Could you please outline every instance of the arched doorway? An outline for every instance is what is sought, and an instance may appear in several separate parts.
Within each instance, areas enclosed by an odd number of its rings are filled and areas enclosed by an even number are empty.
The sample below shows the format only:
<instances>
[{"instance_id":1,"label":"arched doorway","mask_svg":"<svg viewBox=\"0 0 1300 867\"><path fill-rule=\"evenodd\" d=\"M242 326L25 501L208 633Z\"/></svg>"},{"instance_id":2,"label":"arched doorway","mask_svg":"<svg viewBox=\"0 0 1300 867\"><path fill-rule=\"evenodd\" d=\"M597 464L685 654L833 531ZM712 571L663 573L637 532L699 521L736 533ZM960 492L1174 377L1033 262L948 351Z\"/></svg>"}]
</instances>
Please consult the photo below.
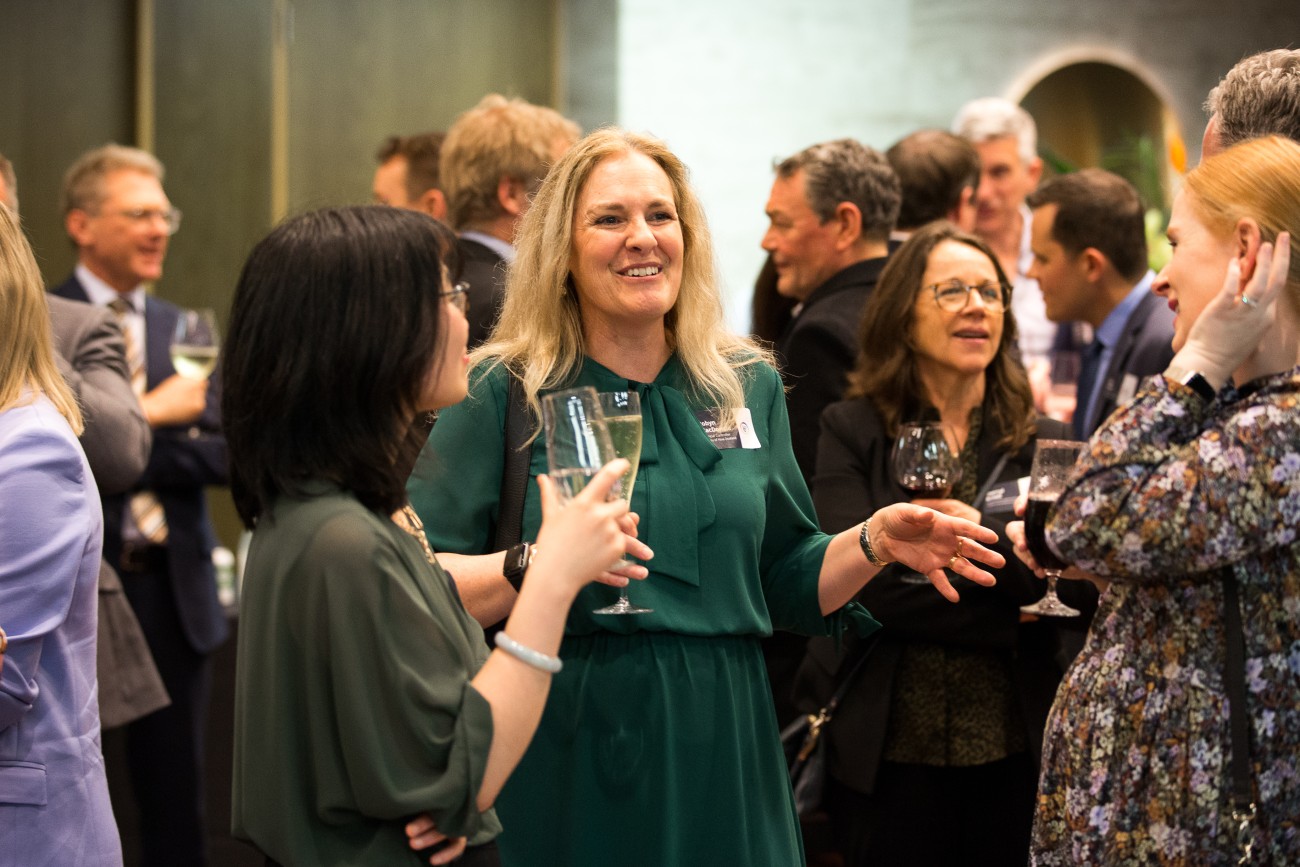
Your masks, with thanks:
<instances>
[{"instance_id":1,"label":"arched doorway","mask_svg":"<svg viewBox=\"0 0 1300 867\"><path fill-rule=\"evenodd\" d=\"M1040 152L1051 170L1063 171L1098 165L1122 175L1135 185L1149 207L1166 211L1176 178L1185 170L1185 146L1172 111L1156 91L1133 71L1103 60L1081 60L1061 65L1032 83L1019 102L1034 117L1038 127Z\"/></svg>"}]
</instances>

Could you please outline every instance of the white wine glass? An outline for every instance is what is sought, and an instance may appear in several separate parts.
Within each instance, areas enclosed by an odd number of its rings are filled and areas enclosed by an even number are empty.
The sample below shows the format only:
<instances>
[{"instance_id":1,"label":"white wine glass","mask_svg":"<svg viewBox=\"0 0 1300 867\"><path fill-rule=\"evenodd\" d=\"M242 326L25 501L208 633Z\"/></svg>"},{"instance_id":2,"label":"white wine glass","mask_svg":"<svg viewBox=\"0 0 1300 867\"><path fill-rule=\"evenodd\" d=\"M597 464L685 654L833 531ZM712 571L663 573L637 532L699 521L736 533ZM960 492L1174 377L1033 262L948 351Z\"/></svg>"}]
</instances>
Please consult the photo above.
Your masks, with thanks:
<instances>
[{"instance_id":1,"label":"white wine glass","mask_svg":"<svg viewBox=\"0 0 1300 867\"><path fill-rule=\"evenodd\" d=\"M1076 412L1084 412L1086 408L1077 406L1078 381L1081 369L1081 356L1077 350L1057 350L1051 359L1049 388L1044 403L1044 413L1055 420L1070 424Z\"/></svg>"},{"instance_id":2,"label":"white wine glass","mask_svg":"<svg viewBox=\"0 0 1300 867\"><path fill-rule=\"evenodd\" d=\"M173 333L169 351L173 366L180 375L188 379L205 380L211 375L217 364L220 342L214 310L208 308L181 311Z\"/></svg>"},{"instance_id":3,"label":"white wine glass","mask_svg":"<svg viewBox=\"0 0 1300 867\"><path fill-rule=\"evenodd\" d=\"M961 474L959 459L951 444L952 432L948 426L939 421L910 421L902 424L891 452L891 468L895 481L914 498L942 499L948 497ZM906 572L898 580L911 584L930 584L928 578L916 572Z\"/></svg>"},{"instance_id":4,"label":"white wine glass","mask_svg":"<svg viewBox=\"0 0 1300 867\"><path fill-rule=\"evenodd\" d=\"M639 396L635 391L601 392L598 397L615 454L629 461L630 467L621 479L620 495L630 504L633 488L639 467L642 439L642 420ZM653 609L633 605L628 598L628 589L626 585L620 589L618 600L613 604L593 610L597 614L613 614L617 615L650 613ZM622 561L615 566L627 565L627 561Z\"/></svg>"},{"instance_id":5,"label":"white wine glass","mask_svg":"<svg viewBox=\"0 0 1300 867\"><path fill-rule=\"evenodd\" d=\"M1066 481L1085 443L1076 441L1057 440L1037 440L1029 481L1028 499L1024 521L1027 546L1037 562L1044 568L1047 578L1047 593L1035 604L1020 607L1022 612L1037 615L1067 617L1078 616L1081 612L1061 601L1056 593L1057 582L1067 565L1047 543L1045 529L1048 515L1064 490Z\"/></svg>"}]
</instances>

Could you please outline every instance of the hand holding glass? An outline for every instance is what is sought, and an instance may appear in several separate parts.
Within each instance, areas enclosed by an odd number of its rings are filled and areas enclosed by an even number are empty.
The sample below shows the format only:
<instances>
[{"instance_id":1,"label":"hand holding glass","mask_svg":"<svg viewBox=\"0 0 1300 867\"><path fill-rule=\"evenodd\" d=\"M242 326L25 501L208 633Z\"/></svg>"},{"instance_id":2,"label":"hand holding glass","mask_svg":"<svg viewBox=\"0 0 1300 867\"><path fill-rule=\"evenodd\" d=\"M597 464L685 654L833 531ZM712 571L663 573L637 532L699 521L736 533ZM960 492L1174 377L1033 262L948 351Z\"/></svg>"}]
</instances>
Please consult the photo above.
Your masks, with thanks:
<instances>
[{"instance_id":1,"label":"hand holding glass","mask_svg":"<svg viewBox=\"0 0 1300 867\"><path fill-rule=\"evenodd\" d=\"M941 422L933 421L903 422L891 453L891 466L894 479L915 498L947 498L960 475L960 465L948 440L949 428ZM913 572L906 572L898 579L903 583L921 585L930 583L926 576Z\"/></svg>"},{"instance_id":2,"label":"hand holding glass","mask_svg":"<svg viewBox=\"0 0 1300 867\"><path fill-rule=\"evenodd\" d=\"M217 363L220 342L214 312L208 308L192 310L183 310L178 318L170 346L170 356L174 367L181 376L197 380L207 379L212 373Z\"/></svg>"},{"instance_id":3,"label":"hand holding glass","mask_svg":"<svg viewBox=\"0 0 1300 867\"><path fill-rule=\"evenodd\" d=\"M555 481L559 497L563 503L582 490L594 474L607 463L621 456L615 449L610 428L601 405L601 399L592 387L583 387L553 393L542 397L542 414L546 437L550 477ZM627 449L634 434L635 454L628 456L632 466L615 491L615 495L630 498L640 451L640 417L638 403L635 430L632 424L625 422L619 430L619 438ZM627 604L627 610L612 611L600 608L599 613L640 613L647 611ZM626 590L619 595L625 602ZM625 410L620 416L630 414ZM619 607L617 602L610 609Z\"/></svg>"},{"instance_id":4,"label":"hand holding glass","mask_svg":"<svg viewBox=\"0 0 1300 867\"><path fill-rule=\"evenodd\" d=\"M1025 516L1026 544L1034 558L1045 571L1048 583L1047 591L1043 598L1034 604L1021 607L1021 612L1039 615L1068 617L1082 613L1062 602L1057 595L1056 585L1063 571L1069 565L1060 559L1047 543L1045 529L1048 514L1064 490L1066 481L1085 443L1075 441L1057 440L1039 440L1036 445L1029 482L1028 500Z\"/></svg>"}]
</instances>

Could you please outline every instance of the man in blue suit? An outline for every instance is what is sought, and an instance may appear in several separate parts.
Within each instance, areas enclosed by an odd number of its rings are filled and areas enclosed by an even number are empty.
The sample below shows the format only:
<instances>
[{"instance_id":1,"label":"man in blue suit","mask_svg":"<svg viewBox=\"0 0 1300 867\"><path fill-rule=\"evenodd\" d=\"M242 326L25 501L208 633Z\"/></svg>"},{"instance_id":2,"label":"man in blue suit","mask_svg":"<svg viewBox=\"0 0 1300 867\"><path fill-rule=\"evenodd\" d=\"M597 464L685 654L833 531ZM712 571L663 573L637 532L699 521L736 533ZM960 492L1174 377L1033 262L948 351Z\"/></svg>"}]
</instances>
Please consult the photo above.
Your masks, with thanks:
<instances>
[{"instance_id":1,"label":"man in blue suit","mask_svg":"<svg viewBox=\"0 0 1300 867\"><path fill-rule=\"evenodd\" d=\"M217 597L211 554L214 541L203 487L226 482L226 449L220 433L218 383L179 376L171 364L169 346L180 310L146 293L144 285L160 278L169 239L181 219L163 192L161 163L145 151L110 144L82 155L65 174L62 206L66 229L78 251L78 263L72 276L50 291L60 296L113 309L123 327L133 385L154 435L146 472L130 492L104 499L105 558L117 568L173 703L128 725L126 747L128 768L141 819L142 864L149 865L200 865L206 863L202 801L203 726L209 697L210 655L227 636L227 625Z\"/></svg>"},{"instance_id":2,"label":"man in blue suit","mask_svg":"<svg viewBox=\"0 0 1300 867\"><path fill-rule=\"evenodd\" d=\"M1149 291L1154 275L1148 270L1143 207L1137 192L1127 181L1109 172L1091 168L1051 178L1027 199L1033 214L1032 240L1033 264L1028 275L1038 280L1049 320L1056 322L1083 321L1093 326L1095 338L1084 351L1073 423L1076 438L1085 439L1118 407L1133 397L1140 379L1163 372L1172 358L1173 315L1163 299Z\"/></svg>"}]
</instances>

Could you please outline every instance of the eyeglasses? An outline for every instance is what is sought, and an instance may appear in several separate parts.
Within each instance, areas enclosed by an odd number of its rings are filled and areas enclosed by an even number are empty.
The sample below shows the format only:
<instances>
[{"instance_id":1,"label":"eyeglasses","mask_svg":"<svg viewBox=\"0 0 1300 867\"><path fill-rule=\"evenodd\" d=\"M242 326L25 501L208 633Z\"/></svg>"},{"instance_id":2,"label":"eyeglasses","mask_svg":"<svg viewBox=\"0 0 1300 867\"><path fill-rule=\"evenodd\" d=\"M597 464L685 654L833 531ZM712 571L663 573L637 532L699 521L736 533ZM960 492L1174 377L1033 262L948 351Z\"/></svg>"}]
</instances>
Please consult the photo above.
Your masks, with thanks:
<instances>
[{"instance_id":1,"label":"eyeglasses","mask_svg":"<svg viewBox=\"0 0 1300 867\"><path fill-rule=\"evenodd\" d=\"M125 217L133 223L139 225L151 222L155 220L162 220L166 226L168 235L174 234L179 230L183 216L181 211L175 208L165 209L132 209L110 212L115 215Z\"/></svg>"},{"instance_id":2,"label":"eyeglasses","mask_svg":"<svg viewBox=\"0 0 1300 867\"><path fill-rule=\"evenodd\" d=\"M462 313L467 313L469 308L469 299L468 292L470 287L467 282L460 282L454 285L452 289L438 293L443 298Z\"/></svg>"},{"instance_id":3,"label":"eyeglasses","mask_svg":"<svg viewBox=\"0 0 1300 867\"><path fill-rule=\"evenodd\" d=\"M968 304L970 292L975 290L986 309L994 313L1004 312L1009 300L1010 286L995 282L987 282L977 285L969 285L957 279L924 287L933 292L936 304L942 309L952 312L962 311Z\"/></svg>"}]
</instances>

